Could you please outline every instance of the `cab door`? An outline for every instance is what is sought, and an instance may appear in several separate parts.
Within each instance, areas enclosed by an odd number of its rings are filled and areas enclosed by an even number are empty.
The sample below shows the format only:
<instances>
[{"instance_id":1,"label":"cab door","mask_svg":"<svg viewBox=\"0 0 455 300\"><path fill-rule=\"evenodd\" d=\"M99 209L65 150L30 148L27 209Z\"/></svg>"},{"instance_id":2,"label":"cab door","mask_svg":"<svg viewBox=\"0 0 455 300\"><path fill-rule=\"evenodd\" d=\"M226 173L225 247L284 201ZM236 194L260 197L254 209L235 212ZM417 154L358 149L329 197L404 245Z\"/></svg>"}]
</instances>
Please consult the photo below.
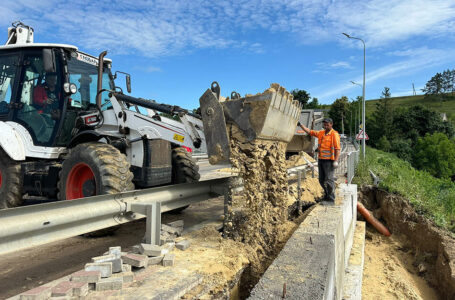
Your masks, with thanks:
<instances>
[{"instance_id":1,"label":"cab door","mask_svg":"<svg viewBox=\"0 0 455 300\"><path fill-rule=\"evenodd\" d=\"M57 67L55 72L47 74L44 70L42 54L41 48L24 52L22 66L20 74L19 86L17 104L18 108L14 114L13 119L24 126L30 134L35 146L52 146L59 127L62 116L63 100L61 64L56 60ZM53 82L51 87L51 76Z\"/></svg>"}]
</instances>

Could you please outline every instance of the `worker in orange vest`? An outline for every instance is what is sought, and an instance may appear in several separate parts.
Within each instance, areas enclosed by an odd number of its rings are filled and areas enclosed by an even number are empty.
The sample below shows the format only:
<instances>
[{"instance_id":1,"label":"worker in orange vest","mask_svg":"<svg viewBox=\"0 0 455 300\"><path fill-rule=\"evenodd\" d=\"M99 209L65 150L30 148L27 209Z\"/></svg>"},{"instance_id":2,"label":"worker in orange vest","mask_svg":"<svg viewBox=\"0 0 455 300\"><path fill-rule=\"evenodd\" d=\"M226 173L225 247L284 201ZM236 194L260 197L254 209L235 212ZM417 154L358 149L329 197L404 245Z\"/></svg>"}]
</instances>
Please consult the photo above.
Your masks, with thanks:
<instances>
[{"instance_id":1,"label":"worker in orange vest","mask_svg":"<svg viewBox=\"0 0 455 300\"><path fill-rule=\"evenodd\" d=\"M325 118L323 121L323 130L317 131L311 130L298 122L298 125L308 134L318 138L318 159L319 181L324 190L325 195L324 200L332 204L335 202L335 184L334 171L338 166L338 160L341 150L339 133L332 128L333 124L333 120L330 118Z\"/></svg>"}]
</instances>

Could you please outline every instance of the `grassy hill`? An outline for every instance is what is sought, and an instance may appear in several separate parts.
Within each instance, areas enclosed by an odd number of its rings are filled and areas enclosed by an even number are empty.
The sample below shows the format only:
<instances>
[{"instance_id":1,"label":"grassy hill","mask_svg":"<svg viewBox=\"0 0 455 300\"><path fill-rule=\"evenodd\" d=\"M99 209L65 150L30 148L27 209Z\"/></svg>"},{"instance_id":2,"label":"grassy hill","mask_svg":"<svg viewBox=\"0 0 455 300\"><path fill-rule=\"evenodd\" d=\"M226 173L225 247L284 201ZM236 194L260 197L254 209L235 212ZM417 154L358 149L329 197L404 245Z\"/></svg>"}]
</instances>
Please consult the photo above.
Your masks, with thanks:
<instances>
[{"instance_id":1,"label":"grassy hill","mask_svg":"<svg viewBox=\"0 0 455 300\"><path fill-rule=\"evenodd\" d=\"M429 99L425 99L423 95L417 95L415 96L392 97L391 100L392 106L397 107L408 107L414 105L420 104L426 107L441 113L445 113L450 121L455 124L455 97L450 97L446 100L442 102L437 100ZM378 102L378 98L374 100L367 100L365 103L366 114L369 115L376 109L376 103Z\"/></svg>"}]
</instances>

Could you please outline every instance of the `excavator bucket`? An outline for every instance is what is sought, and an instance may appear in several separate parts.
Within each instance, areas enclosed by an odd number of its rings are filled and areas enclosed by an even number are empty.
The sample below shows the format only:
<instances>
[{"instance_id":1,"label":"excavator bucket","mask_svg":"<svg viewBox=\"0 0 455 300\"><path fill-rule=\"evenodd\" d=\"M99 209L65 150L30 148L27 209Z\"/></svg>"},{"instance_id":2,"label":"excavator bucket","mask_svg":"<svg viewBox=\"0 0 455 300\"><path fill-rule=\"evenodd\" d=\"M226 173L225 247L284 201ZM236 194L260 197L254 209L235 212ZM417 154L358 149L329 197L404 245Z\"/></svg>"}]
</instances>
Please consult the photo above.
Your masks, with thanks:
<instances>
[{"instance_id":1,"label":"excavator bucket","mask_svg":"<svg viewBox=\"0 0 455 300\"><path fill-rule=\"evenodd\" d=\"M302 108L298 101L293 100L293 96L277 83L271 84L270 88L259 94L250 96L242 97L236 92L231 92L231 98L224 101L220 101L220 88L217 82L213 82L211 88L206 91L200 98L200 106L207 146L209 161L212 164L228 163L230 154L229 141L230 137L227 129L231 125L235 125L243 135L245 141L251 141L257 139L280 141L288 143L292 140L294 133Z\"/></svg>"}]
</instances>

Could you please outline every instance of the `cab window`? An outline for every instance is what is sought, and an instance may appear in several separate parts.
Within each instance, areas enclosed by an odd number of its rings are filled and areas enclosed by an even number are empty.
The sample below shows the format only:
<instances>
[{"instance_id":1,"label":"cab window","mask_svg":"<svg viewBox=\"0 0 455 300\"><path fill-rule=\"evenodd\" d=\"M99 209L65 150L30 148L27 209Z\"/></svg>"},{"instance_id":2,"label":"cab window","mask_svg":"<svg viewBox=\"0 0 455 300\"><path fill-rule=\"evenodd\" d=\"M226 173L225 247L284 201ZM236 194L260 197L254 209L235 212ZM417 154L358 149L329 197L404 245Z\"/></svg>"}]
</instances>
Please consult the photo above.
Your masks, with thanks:
<instances>
[{"instance_id":1,"label":"cab window","mask_svg":"<svg viewBox=\"0 0 455 300\"><path fill-rule=\"evenodd\" d=\"M10 111L10 104L12 100L12 90L14 85L16 74L18 62L18 57L17 53L12 55L4 55L0 56L0 115L7 115Z\"/></svg>"}]
</instances>

